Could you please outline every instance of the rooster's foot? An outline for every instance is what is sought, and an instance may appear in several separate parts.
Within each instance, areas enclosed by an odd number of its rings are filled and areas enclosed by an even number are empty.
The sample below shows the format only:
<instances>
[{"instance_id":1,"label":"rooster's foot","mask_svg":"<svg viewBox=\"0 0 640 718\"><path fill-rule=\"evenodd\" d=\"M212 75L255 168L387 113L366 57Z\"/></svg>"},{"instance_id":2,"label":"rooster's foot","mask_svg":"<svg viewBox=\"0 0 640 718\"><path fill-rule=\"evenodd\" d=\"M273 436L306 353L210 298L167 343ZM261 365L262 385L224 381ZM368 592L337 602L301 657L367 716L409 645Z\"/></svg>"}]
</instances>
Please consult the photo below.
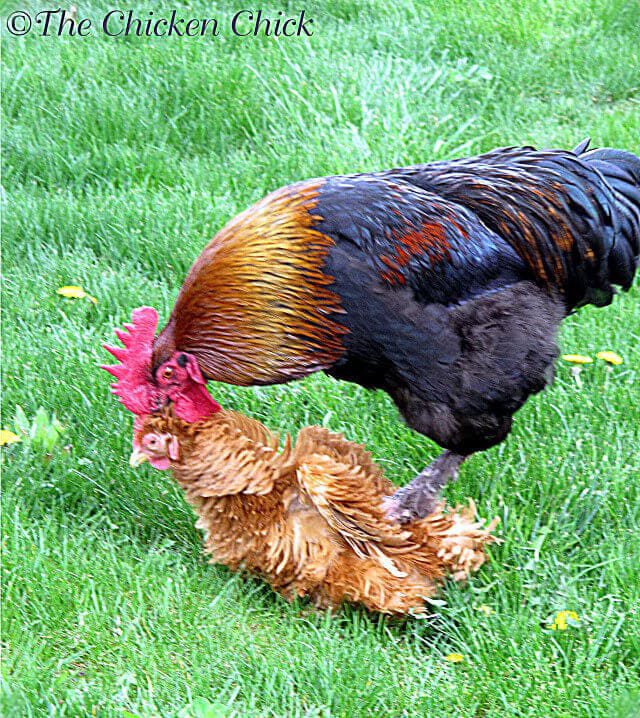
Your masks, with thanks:
<instances>
[{"instance_id":1,"label":"rooster's foot","mask_svg":"<svg viewBox=\"0 0 640 718\"><path fill-rule=\"evenodd\" d=\"M457 478L459 469L466 456L446 450L416 477L411 483L395 492L392 496L385 497L384 508L388 517L392 520L402 523L406 523L423 518L436 510L440 496L441 491L446 484Z\"/></svg>"}]
</instances>

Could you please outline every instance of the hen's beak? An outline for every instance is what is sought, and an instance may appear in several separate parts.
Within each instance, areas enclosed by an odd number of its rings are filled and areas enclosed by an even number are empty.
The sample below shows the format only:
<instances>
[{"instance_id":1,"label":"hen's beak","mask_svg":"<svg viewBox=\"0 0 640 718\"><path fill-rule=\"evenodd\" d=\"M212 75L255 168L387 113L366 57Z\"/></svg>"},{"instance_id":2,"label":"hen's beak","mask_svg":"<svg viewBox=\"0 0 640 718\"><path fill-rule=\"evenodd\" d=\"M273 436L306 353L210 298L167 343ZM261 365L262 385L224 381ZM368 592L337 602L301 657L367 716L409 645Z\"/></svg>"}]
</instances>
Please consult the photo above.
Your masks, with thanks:
<instances>
[{"instance_id":1,"label":"hen's beak","mask_svg":"<svg viewBox=\"0 0 640 718\"><path fill-rule=\"evenodd\" d=\"M129 461L129 465L134 468L139 466L146 461L148 461L148 456L144 452L135 447L130 456Z\"/></svg>"}]
</instances>

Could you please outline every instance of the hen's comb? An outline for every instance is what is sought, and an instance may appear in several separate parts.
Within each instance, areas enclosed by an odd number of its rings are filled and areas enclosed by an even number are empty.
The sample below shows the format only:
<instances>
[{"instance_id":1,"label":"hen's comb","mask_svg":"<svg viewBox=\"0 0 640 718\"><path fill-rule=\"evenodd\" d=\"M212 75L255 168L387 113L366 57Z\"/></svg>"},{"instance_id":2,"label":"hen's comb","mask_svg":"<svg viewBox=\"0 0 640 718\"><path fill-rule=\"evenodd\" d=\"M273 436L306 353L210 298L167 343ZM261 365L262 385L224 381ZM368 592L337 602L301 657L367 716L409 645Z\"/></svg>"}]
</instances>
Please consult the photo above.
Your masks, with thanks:
<instances>
[{"instance_id":1,"label":"hen's comb","mask_svg":"<svg viewBox=\"0 0 640 718\"><path fill-rule=\"evenodd\" d=\"M111 385L111 390L127 409L138 415L150 413L153 405L152 396L151 359L155 334L158 322L158 314L153 308L144 306L133 310L131 324L124 324L124 330L115 329L115 333L125 347L113 347L105 344L102 346L120 362L113 365L105 365L101 366L118 380Z\"/></svg>"}]
</instances>

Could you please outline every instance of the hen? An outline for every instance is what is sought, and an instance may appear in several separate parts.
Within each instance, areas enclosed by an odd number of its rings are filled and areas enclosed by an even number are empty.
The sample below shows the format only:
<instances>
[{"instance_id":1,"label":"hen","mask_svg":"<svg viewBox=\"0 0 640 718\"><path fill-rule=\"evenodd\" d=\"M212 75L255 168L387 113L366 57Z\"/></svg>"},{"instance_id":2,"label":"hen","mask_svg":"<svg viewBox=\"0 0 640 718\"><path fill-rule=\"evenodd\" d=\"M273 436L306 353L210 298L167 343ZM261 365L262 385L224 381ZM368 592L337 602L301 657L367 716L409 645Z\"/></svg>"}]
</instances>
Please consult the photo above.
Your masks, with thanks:
<instances>
[{"instance_id":1,"label":"hen","mask_svg":"<svg viewBox=\"0 0 640 718\"><path fill-rule=\"evenodd\" d=\"M337 378L388 391L409 425L447 450L407 487L399 491L387 505L389 514L407 521L431 512L440 489L470 454L491 447L508 436L516 410L550 381L557 352L555 337L560 321L574 309L589 303L601 306L610 303L615 287L630 288L640 252L640 159L631 153L612 149L587 150L587 141L573 151L502 148L477 157L371 173L313 179L276 190L227 224L201 253L184 282L166 327L154 342L150 372L138 377L137 399L122 398L132 411L173 401L177 416L193 422L211 410L204 382L210 379L242 385L283 383L322 369Z\"/></svg>"},{"instance_id":2,"label":"hen","mask_svg":"<svg viewBox=\"0 0 640 718\"><path fill-rule=\"evenodd\" d=\"M371 610L395 615L424 613L426 599L433 595L446 574L461 581L485 562L484 545L496 539L490 535L494 523L485 528L474 520L475 507L444 513L441 508L433 515L403 526L386 518L381 500L395 490L364 448L318 426L302 429L293 448L288 436L280 452L279 439L260 423L235 412L220 411L191 424L176 418L170 409L160 414L146 417L137 423L130 462L134 467L148 459L155 468L170 469L200 518L196 525L205 532L205 549L213 561L236 570L240 568L262 575L284 597L309 596L318 607L336 607L343 602L359 603Z\"/></svg>"}]
</instances>

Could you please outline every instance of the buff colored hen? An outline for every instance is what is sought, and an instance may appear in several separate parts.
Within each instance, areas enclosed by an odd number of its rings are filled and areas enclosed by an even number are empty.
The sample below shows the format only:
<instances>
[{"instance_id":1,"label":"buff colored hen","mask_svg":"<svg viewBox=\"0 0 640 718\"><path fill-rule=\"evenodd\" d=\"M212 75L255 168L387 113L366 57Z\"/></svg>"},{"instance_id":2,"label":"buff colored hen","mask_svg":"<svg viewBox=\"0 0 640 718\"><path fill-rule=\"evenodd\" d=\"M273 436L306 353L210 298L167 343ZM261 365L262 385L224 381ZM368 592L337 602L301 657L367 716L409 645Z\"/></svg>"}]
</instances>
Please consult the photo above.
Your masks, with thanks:
<instances>
[{"instance_id":1,"label":"buff colored hen","mask_svg":"<svg viewBox=\"0 0 640 718\"><path fill-rule=\"evenodd\" d=\"M426 518L402 525L387 518L382 501L395 491L366 449L320 427L307 427L300 432L294 447L288 437L281 449L278 437L257 421L231 411L219 411L198 422L186 423L167 410L136 420L132 466L147 460L158 469L170 469L199 517L197 526L205 532L205 550L214 562L260 574L284 597L309 596L318 607L335 607L344 602L359 603L374 611L398 615L425 612L425 598L432 597L446 575L461 581L486 561L485 545L496 540L491 534L497 520L485 527L475 520L475 505L446 512L443 505Z\"/></svg>"}]
</instances>

